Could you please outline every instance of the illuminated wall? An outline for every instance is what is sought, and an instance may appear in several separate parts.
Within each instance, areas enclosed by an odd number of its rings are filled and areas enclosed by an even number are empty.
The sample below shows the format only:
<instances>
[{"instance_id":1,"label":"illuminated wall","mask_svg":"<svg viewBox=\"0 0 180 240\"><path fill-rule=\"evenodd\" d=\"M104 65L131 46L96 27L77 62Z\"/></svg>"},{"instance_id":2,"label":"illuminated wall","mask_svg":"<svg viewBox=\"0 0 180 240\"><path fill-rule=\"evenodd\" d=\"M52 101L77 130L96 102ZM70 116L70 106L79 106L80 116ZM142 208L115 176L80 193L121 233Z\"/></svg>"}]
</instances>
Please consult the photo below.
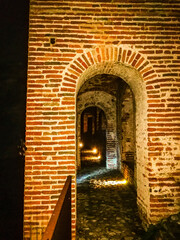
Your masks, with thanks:
<instances>
[{"instance_id":1,"label":"illuminated wall","mask_svg":"<svg viewBox=\"0 0 180 240\"><path fill-rule=\"evenodd\" d=\"M72 175L72 232L74 240L76 222L75 211L76 138L76 97L81 86L89 79L97 75L110 74L123 79L130 87L134 95L136 110L135 118L137 169L137 199L140 213L144 223L155 223L162 218L179 211L178 200L178 180L179 172L178 161L180 157L179 124L179 92L180 88L179 81L180 49L179 39L180 35L179 26L180 16L179 12L180 4L179 0L153 0L144 0L140 1L124 0L105 1L97 0L90 1L50 0L30 0L29 39L29 47L27 93L26 128L26 143L24 209L24 239L34 239L36 231L44 231L61 191L67 175Z\"/></svg>"}]
</instances>

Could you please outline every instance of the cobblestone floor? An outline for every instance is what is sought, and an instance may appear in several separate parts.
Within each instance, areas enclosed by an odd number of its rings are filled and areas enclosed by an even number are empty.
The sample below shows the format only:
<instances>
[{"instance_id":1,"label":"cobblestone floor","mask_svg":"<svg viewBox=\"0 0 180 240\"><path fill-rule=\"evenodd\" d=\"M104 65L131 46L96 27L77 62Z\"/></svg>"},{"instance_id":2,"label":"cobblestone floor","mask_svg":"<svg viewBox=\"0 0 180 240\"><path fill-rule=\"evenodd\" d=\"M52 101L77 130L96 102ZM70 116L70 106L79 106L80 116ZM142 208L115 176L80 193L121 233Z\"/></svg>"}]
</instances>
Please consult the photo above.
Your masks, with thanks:
<instances>
[{"instance_id":1,"label":"cobblestone floor","mask_svg":"<svg viewBox=\"0 0 180 240\"><path fill-rule=\"evenodd\" d=\"M136 194L132 187L128 184L115 186L106 186L100 187L100 185L96 185L95 183L99 184L98 180L122 180L123 178L119 171L107 171L106 169L102 168L97 169L93 168L83 170L77 174L77 179L77 190L77 240L111 240L115 239L122 240L143 240L144 231L141 225L141 222L138 216L138 212L136 202Z\"/></svg>"}]
</instances>

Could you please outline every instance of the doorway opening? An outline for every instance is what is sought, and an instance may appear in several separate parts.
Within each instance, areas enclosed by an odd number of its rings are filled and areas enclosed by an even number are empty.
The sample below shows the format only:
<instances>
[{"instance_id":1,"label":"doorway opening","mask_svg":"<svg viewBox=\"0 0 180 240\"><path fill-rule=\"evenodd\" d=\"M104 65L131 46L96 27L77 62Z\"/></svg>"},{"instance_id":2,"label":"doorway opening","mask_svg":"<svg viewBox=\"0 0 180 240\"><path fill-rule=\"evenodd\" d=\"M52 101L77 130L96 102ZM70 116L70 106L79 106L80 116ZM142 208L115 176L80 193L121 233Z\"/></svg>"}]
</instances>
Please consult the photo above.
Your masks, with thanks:
<instances>
[{"instance_id":1,"label":"doorway opening","mask_svg":"<svg viewBox=\"0 0 180 240\"><path fill-rule=\"evenodd\" d=\"M127 173L131 167L131 178L136 172L136 157L135 134L136 125L135 122L135 102L133 92L127 83L117 76L106 74L100 74L102 75L97 75L86 81L81 87L77 96L77 132L77 169L81 169L81 165L90 162L85 156L86 154L86 150L89 151L98 146L102 157L100 163L105 164L107 169L118 169Z\"/></svg>"},{"instance_id":2,"label":"doorway opening","mask_svg":"<svg viewBox=\"0 0 180 240\"><path fill-rule=\"evenodd\" d=\"M121 207L126 209L122 210L126 213L132 205L135 210L138 219L138 212L136 202L135 189L134 193L133 203L129 205L124 204L132 193L125 190L128 194L123 195L121 191L126 187L121 185L129 182L136 185L136 157L135 134L135 102L133 93L128 84L119 77L108 74L95 75L84 83L79 90L77 97L77 227L77 237L83 236L88 237L87 233L85 234L81 228L86 228L90 230L90 225L93 229L92 222L102 225L103 224L99 218L100 215L110 229L111 223L107 216L111 216L112 213L109 207L110 204L117 212L116 219L123 218L122 212L117 209L121 204L118 196L122 194L122 200L126 196ZM117 220L114 224L116 233L111 233L114 238L118 237L117 232L123 230L119 228ZM105 232L100 236L97 232L95 237L100 237L104 236L111 237ZM109 186L109 190L102 190L103 186ZM130 223L127 219L126 223L130 228ZM111 194L111 204L108 195ZM139 218L136 224L141 224ZM104 195L105 199L100 198ZM117 185L114 190L114 185ZM104 212L102 211L104 205Z\"/></svg>"},{"instance_id":3,"label":"doorway opening","mask_svg":"<svg viewBox=\"0 0 180 240\"><path fill-rule=\"evenodd\" d=\"M105 166L106 162L106 125L107 127L105 113L104 114L103 110L97 107L88 107L82 112L81 117L81 140L79 144L80 150L81 169L82 168L88 166Z\"/></svg>"}]
</instances>

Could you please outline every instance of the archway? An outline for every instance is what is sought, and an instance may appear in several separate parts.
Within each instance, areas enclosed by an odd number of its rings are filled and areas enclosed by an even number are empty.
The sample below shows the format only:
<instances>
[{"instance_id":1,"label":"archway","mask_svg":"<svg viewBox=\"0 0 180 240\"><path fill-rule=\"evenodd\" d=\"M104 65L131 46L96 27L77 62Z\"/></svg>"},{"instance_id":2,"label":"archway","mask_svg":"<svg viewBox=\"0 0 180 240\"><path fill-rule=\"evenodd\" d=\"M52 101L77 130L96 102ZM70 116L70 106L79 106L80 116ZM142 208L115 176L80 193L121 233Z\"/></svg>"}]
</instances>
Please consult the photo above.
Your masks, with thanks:
<instances>
[{"instance_id":1,"label":"archway","mask_svg":"<svg viewBox=\"0 0 180 240\"><path fill-rule=\"evenodd\" d=\"M137 200L141 216L143 218L145 226L150 219L149 217L150 209L149 200L148 175L148 153L147 144L148 140L147 119L147 111L148 105L147 100L146 81L153 80L157 76L148 61L140 54L130 49L125 49L113 47L108 47L104 48L97 48L89 52L84 53L76 58L66 69L62 84L61 91L64 96L70 91L75 93L77 95L82 85L89 79L97 75L108 74L118 77L125 81L130 87L134 96L136 107L136 124L135 128L136 136L136 145L137 167ZM76 85L76 91L74 88Z\"/></svg>"},{"instance_id":2,"label":"archway","mask_svg":"<svg viewBox=\"0 0 180 240\"><path fill-rule=\"evenodd\" d=\"M79 147L80 155L80 162L81 167L92 166L105 166L106 164L106 135L107 123L105 114L103 110L97 107L93 106L94 107L89 107L84 110L81 115L81 131L80 135L81 141L78 146Z\"/></svg>"},{"instance_id":3,"label":"archway","mask_svg":"<svg viewBox=\"0 0 180 240\"><path fill-rule=\"evenodd\" d=\"M115 97L105 92L99 91L89 91L91 92L86 92L77 96L77 107L76 105L77 112L77 127L76 134L77 138L76 151L76 155L77 159L76 164L77 168L80 168L80 154L79 147L78 147L81 140L80 131L81 133L81 115L82 113L86 108L95 106L102 110L105 114L107 121L107 127L106 132L107 140L106 138L107 143L106 152L106 167L109 168L117 168L117 158L116 143L117 145L116 136L116 110L113 106L115 102ZM115 149L110 149L108 146L109 141L110 142L115 145ZM116 158L116 161L112 167L112 155L114 156L115 154ZM111 136L115 136L113 138L113 140ZM103 100L106 99L106 101Z\"/></svg>"},{"instance_id":4,"label":"archway","mask_svg":"<svg viewBox=\"0 0 180 240\"><path fill-rule=\"evenodd\" d=\"M79 142L83 143L86 146L80 151L81 147L77 149L78 159L79 165L82 165L81 171L78 171L77 178L77 219L78 225L77 229L79 238L79 230L83 224L82 221L82 210L80 210L81 188L83 187L84 191L89 192L89 189L84 188L89 184L88 179L92 180L98 176L100 177L101 173L105 174L104 169L97 168L97 163L95 168L90 168L86 157L91 158L91 167L94 162L92 154L88 153L92 150L91 138L98 124L95 120L97 117L97 107L92 106L100 106L105 112L107 119L107 148L107 155L108 155L106 167L109 169L125 169L125 161L121 160L127 160L126 165L132 163L128 157L125 159L122 156L122 145L123 147L123 154L129 154L131 149L131 155L132 153L132 146L127 148L126 138L127 139L127 134L132 133L125 128L125 126L121 127L122 122L126 120L126 124L130 127L129 119L133 123L132 130L133 132L134 122L132 109L133 101L132 93L128 85L121 78L108 74L101 74L93 77L84 82L79 91L77 97L77 130L78 142L77 147L79 147ZM86 139L79 133L82 132L88 135L88 143L86 143ZM84 212L84 218L88 220L89 216L88 213ZM123 120L127 114L131 118ZM87 152L87 145L91 146ZM123 135L125 143L121 140ZM128 138L132 140L132 136L128 136ZM130 144L130 140L128 140L128 144ZM119 172L119 179L121 175ZM133 142L133 148L134 146L134 140ZM85 151L88 155L85 155ZM91 199L90 195L88 199ZM133 155L135 155L134 151ZM126 171L127 173L127 166Z\"/></svg>"},{"instance_id":5,"label":"archway","mask_svg":"<svg viewBox=\"0 0 180 240\"><path fill-rule=\"evenodd\" d=\"M107 63L100 63L95 65L91 66L86 70L88 72L82 74L79 81L82 84L90 78L94 76L98 68L98 73L101 72L104 74L109 73L114 73L114 75L119 77L125 81L131 88L133 92L136 104L136 144L137 166L137 190L138 200L139 204L148 205L149 194L148 187L148 183L147 178L145 173L147 172L146 168L147 158L147 101L146 88L142 78L138 71L132 67L119 63L110 63L111 68L107 68ZM78 90L81 85L79 85ZM112 163L113 165L113 160ZM144 206L143 209L144 211Z\"/></svg>"}]
</instances>

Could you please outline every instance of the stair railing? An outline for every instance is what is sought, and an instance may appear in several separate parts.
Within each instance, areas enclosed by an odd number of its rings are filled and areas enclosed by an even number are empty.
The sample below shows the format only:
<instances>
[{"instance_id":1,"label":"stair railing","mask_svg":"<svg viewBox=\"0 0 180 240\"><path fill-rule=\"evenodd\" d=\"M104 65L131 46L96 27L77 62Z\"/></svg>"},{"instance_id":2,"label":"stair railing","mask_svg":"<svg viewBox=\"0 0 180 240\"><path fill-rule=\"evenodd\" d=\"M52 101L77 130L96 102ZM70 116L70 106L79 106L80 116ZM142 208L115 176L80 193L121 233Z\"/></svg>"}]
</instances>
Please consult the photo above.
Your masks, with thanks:
<instances>
[{"instance_id":1,"label":"stair railing","mask_svg":"<svg viewBox=\"0 0 180 240\"><path fill-rule=\"evenodd\" d=\"M42 240L71 240L71 176L68 176L66 180L65 184L58 200L53 213L48 224L46 229L43 235Z\"/></svg>"}]
</instances>

